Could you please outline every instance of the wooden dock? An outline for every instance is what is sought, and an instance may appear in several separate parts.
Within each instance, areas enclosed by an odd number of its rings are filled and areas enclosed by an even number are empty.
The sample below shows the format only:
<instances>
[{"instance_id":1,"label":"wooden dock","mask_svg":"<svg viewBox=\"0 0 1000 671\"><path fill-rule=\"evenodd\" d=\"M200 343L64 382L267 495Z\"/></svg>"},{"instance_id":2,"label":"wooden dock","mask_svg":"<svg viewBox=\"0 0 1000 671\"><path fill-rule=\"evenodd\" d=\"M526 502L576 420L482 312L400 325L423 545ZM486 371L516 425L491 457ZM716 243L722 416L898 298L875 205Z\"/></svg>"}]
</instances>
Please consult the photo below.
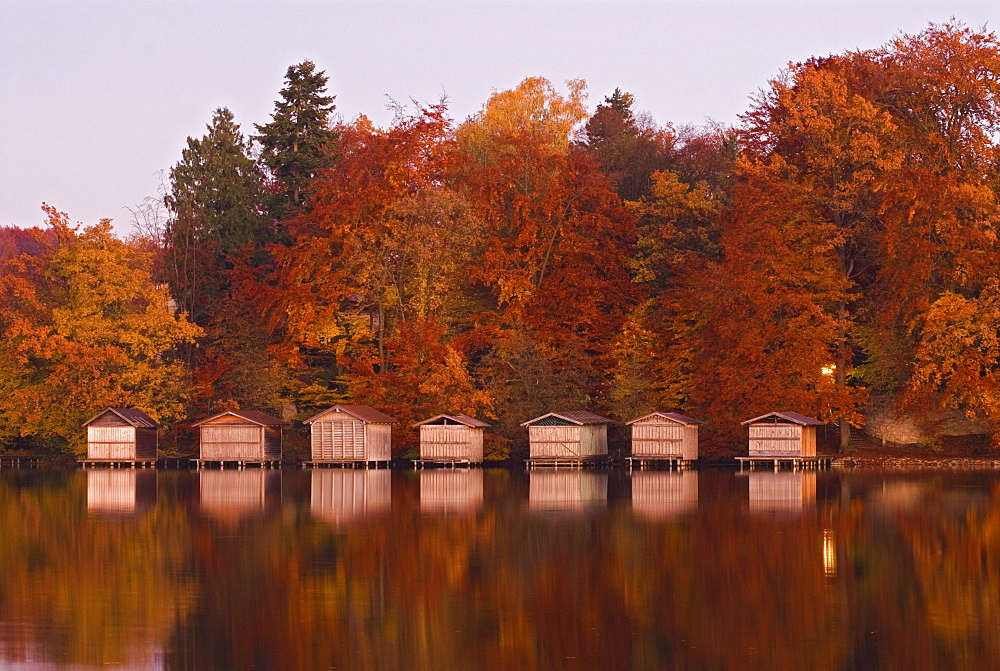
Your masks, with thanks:
<instances>
[{"instance_id":1,"label":"wooden dock","mask_svg":"<svg viewBox=\"0 0 1000 671\"><path fill-rule=\"evenodd\" d=\"M283 463L279 460L231 460L209 459L192 459L191 462L196 469L207 468L229 469L262 468L280 468Z\"/></svg>"},{"instance_id":2,"label":"wooden dock","mask_svg":"<svg viewBox=\"0 0 1000 671\"><path fill-rule=\"evenodd\" d=\"M154 468L157 464L157 460L125 460L103 459L84 459L76 462L84 468L106 468L119 469L142 468Z\"/></svg>"},{"instance_id":3,"label":"wooden dock","mask_svg":"<svg viewBox=\"0 0 1000 671\"><path fill-rule=\"evenodd\" d=\"M481 466L482 462L465 459L413 459L414 469L431 468L471 468L477 466Z\"/></svg>"},{"instance_id":4,"label":"wooden dock","mask_svg":"<svg viewBox=\"0 0 1000 671\"><path fill-rule=\"evenodd\" d=\"M549 468L560 468L560 467L577 469L591 467L599 467L608 465L610 461L607 455L598 455L589 457L540 457L530 458L525 461L526 469L542 467Z\"/></svg>"},{"instance_id":5,"label":"wooden dock","mask_svg":"<svg viewBox=\"0 0 1000 671\"><path fill-rule=\"evenodd\" d=\"M694 461L688 460L678 457L667 457L633 456L626 458L626 462L629 469L641 470L650 469L682 470L689 469Z\"/></svg>"},{"instance_id":6,"label":"wooden dock","mask_svg":"<svg viewBox=\"0 0 1000 671\"><path fill-rule=\"evenodd\" d=\"M365 460L346 460L338 461L316 460L302 461L301 468L310 468L315 469L326 468L349 469L367 469L390 468L390 461L382 460L373 460L369 461Z\"/></svg>"},{"instance_id":7,"label":"wooden dock","mask_svg":"<svg viewBox=\"0 0 1000 671\"><path fill-rule=\"evenodd\" d=\"M834 457L822 455L816 456L770 456L758 455L750 457L735 457L740 463L741 472L745 467L750 470L765 464L778 471L784 464L793 470L830 468Z\"/></svg>"},{"instance_id":8,"label":"wooden dock","mask_svg":"<svg viewBox=\"0 0 1000 671\"><path fill-rule=\"evenodd\" d=\"M39 467L40 463L41 457L35 456L0 455L0 468L6 467L9 468L25 468L23 467L35 468Z\"/></svg>"}]
</instances>

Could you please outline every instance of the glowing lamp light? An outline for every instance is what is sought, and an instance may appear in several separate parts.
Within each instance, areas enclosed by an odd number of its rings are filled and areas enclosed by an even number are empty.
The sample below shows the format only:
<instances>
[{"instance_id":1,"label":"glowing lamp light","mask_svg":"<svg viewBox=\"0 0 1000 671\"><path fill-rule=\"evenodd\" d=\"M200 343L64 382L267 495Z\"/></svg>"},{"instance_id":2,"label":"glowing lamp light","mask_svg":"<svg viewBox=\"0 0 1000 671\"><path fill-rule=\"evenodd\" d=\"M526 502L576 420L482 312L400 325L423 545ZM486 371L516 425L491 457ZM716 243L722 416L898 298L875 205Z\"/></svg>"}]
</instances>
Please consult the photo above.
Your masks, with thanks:
<instances>
[{"instance_id":1,"label":"glowing lamp light","mask_svg":"<svg viewBox=\"0 0 1000 671\"><path fill-rule=\"evenodd\" d=\"M832 376L836 371L836 367L835 363L830 365L824 366L821 369L821 374L828 376Z\"/></svg>"}]
</instances>

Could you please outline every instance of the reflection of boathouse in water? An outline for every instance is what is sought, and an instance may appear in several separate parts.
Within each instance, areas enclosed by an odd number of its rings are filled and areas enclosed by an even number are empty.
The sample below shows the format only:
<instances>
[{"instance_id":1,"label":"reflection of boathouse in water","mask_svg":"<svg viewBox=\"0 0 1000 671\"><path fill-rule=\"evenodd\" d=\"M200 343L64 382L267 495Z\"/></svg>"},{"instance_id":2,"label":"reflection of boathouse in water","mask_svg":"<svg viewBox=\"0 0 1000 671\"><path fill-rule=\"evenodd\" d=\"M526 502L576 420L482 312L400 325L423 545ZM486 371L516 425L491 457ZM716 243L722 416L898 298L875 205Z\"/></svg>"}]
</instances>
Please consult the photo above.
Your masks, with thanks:
<instances>
[{"instance_id":1,"label":"reflection of boathouse in water","mask_svg":"<svg viewBox=\"0 0 1000 671\"><path fill-rule=\"evenodd\" d=\"M801 510L815 501L817 488L817 473L813 471L752 471L748 473L749 505L751 511L794 511Z\"/></svg>"},{"instance_id":2,"label":"reflection of boathouse in water","mask_svg":"<svg viewBox=\"0 0 1000 671\"><path fill-rule=\"evenodd\" d=\"M134 465L139 464L153 465L157 458L158 424L142 411L134 408L124 408L110 407L83 423L87 430L87 456L84 465L100 463Z\"/></svg>"},{"instance_id":3,"label":"reflection of boathouse in water","mask_svg":"<svg viewBox=\"0 0 1000 671\"><path fill-rule=\"evenodd\" d=\"M386 469L316 469L311 472L311 511L314 516L336 524L362 519L369 515L389 510L391 505L391 472Z\"/></svg>"},{"instance_id":4,"label":"reflection of boathouse in water","mask_svg":"<svg viewBox=\"0 0 1000 671\"><path fill-rule=\"evenodd\" d=\"M129 515L142 513L155 505L157 494L157 474L155 470L117 469L90 469L86 471L87 477L87 509L90 514Z\"/></svg>"},{"instance_id":5,"label":"reflection of boathouse in water","mask_svg":"<svg viewBox=\"0 0 1000 671\"><path fill-rule=\"evenodd\" d=\"M265 510L279 508L281 495L281 472L273 470L256 468L235 470L215 469L204 469L199 472L200 508L202 512L213 517L227 521L237 521L243 518L263 514Z\"/></svg>"},{"instance_id":6,"label":"reflection of boathouse in water","mask_svg":"<svg viewBox=\"0 0 1000 671\"><path fill-rule=\"evenodd\" d=\"M391 427L397 420L367 405L336 405L304 421L310 426L311 446L311 461L305 465L341 464L379 462L389 462L391 458Z\"/></svg>"},{"instance_id":7,"label":"reflection of boathouse in water","mask_svg":"<svg viewBox=\"0 0 1000 671\"><path fill-rule=\"evenodd\" d=\"M420 508L422 512L471 512L479 509L482 505L484 497L484 477L482 469L426 469L420 471Z\"/></svg>"},{"instance_id":8,"label":"reflection of boathouse in water","mask_svg":"<svg viewBox=\"0 0 1000 671\"><path fill-rule=\"evenodd\" d=\"M666 519L697 510L698 503L698 473L694 471L632 471L631 476L632 507L634 514L652 519Z\"/></svg>"},{"instance_id":9,"label":"reflection of boathouse in water","mask_svg":"<svg viewBox=\"0 0 1000 671\"><path fill-rule=\"evenodd\" d=\"M606 508L608 477L607 473L574 469L568 470L544 469L530 471L529 496L528 509L533 512L553 512L557 513L578 512Z\"/></svg>"},{"instance_id":10,"label":"reflection of boathouse in water","mask_svg":"<svg viewBox=\"0 0 1000 671\"><path fill-rule=\"evenodd\" d=\"M452 415L442 414L412 425L419 428L420 436L420 458L418 462L453 463L465 463L474 464L483 462L483 445L485 429L489 427L488 423L466 415Z\"/></svg>"}]
</instances>

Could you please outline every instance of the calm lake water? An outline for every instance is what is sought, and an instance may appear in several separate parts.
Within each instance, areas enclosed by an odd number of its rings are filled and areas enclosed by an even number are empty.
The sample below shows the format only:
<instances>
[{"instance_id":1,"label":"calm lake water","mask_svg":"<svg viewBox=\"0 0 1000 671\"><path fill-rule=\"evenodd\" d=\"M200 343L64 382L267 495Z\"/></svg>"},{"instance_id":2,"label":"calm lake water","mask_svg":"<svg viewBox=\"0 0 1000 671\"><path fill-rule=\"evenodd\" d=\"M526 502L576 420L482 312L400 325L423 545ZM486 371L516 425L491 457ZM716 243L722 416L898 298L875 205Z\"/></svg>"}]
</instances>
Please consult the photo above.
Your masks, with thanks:
<instances>
[{"instance_id":1,"label":"calm lake water","mask_svg":"<svg viewBox=\"0 0 1000 671\"><path fill-rule=\"evenodd\" d=\"M87 667L210 669L881 669L1000 668L1000 473L875 473L686 471L404 470L0 471L0 667L17 669Z\"/></svg>"}]
</instances>

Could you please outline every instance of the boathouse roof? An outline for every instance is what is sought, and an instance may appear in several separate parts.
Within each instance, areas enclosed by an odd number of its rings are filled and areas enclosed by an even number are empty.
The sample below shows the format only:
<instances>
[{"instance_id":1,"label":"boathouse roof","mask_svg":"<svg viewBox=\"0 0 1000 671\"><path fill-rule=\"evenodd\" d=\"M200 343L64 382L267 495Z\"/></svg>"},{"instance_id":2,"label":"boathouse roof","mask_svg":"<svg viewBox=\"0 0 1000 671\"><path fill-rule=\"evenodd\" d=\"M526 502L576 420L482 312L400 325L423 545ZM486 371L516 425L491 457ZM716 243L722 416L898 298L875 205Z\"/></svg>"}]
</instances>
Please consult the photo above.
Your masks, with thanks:
<instances>
[{"instance_id":1,"label":"boathouse roof","mask_svg":"<svg viewBox=\"0 0 1000 671\"><path fill-rule=\"evenodd\" d=\"M523 423L520 426L527 426L540 424L544 425L544 420L552 418L560 419L575 425L589 425L610 424L614 421L587 411L562 411L560 412L551 412Z\"/></svg>"},{"instance_id":2,"label":"boathouse roof","mask_svg":"<svg viewBox=\"0 0 1000 671\"><path fill-rule=\"evenodd\" d=\"M491 425L476 418L460 414L456 415L440 414L436 416L414 424L413 427L417 427L430 424L445 423L449 421L472 428L486 428ZM441 420L447 420L442 423Z\"/></svg>"},{"instance_id":3,"label":"boathouse roof","mask_svg":"<svg viewBox=\"0 0 1000 671\"><path fill-rule=\"evenodd\" d=\"M696 420L679 413L673 412L654 412L626 422L626 425L630 425L654 417L661 417L685 425L697 425L702 423Z\"/></svg>"},{"instance_id":4,"label":"boathouse roof","mask_svg":"<svg viewBox=\"0 0 1000 671\"><path fill-rule=\"evenodd\" d=\"M158 429L159 424L142 411L134 408L109 407L88 420L82 426L87 426L107 413L112 413L133 427L139 428Z\"/></svg>"},{"instance_id":5,"label":"boathouse roof","mask_svg":"<svg viewBox=\"0 0 1000 671\"><path fill-rule=\"evenodd\" d=\"M740 424L745 425L759 422L771 417L779 418L789 422L805 426L821 426L825 423L816 419L795 412L787 411L782 412L771 412L745 421Z\"/></svg>"},{"instance_id":6,"label":"boathouse roof","mask_svg":"<svg viewBox=\"0 0 1000 671\"><path fill-rule=\"evenodd\" d=\"M286 421L259 411L239 409L241 410L230 410L218 413L210 417L201 420L192 424L192 426L199 426L210 421L226 415L231 415L261 426L281 426L290 424Z\"/></svg>"},{"instance_id":7,"label":"boathouse roof","mask_svg":"<svg viewBox=\"0 0 1000 671\"><path fill-rule=\"evenodd\" d=\"M390 424L397 423L399 421L367 405L337 405L322 411L303 422L309 424L314 422L326 415L333 412L342 412L363 422L371 424Z\"/></svg>"}]
</instances>

